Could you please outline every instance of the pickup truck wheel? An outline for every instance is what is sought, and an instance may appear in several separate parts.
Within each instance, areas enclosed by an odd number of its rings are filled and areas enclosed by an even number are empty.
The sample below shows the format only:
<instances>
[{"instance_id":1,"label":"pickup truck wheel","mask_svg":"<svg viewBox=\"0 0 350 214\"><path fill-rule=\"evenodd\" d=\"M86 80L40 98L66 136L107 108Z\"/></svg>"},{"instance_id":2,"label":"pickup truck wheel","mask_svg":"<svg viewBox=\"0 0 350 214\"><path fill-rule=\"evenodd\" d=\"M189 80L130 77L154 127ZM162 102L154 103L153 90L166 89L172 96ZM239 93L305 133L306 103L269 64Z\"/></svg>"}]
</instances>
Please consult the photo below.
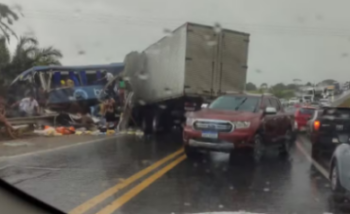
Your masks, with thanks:
<instances>
[{"instance_id":1,"label":"pickup truck wheel","mask_svg":"<svg viewBox=\"0 0 350 214\"><path fill-rule=\"evenodd\" d=\"M317 160L320 156L321 154L320 155L321 152L319 148L318 148L314 145L312 145L311 151L311 155L313 159Z\"/></svg>"},{"instance_id":2,"label":"pickup truck wheel","mask_svg":"<svg viewBox=\"0 0 350 214\"><path fill-rule=\"evenodd\" d=\"M337 166L337 162L335 161L332 165L330 172L330 176L331 186L332 190L337 193L344 193L345 191L344 187L341 184L339 178L339 171Z\"/></svg>"},{"instance_id":3,"label":"pickup truck wheel","mask_svg":"<svg viewBox=\"0 0 350 214\"><path fill-rule=\"evenodd\" d=\"M194 149L188 146L185 146L184 149L185 153L187 157L187 158L192 159L196 158L198 154L198 152Z\"/></svg>"},{"instance_id":4,"label":"pickup truck wheel","mask_svg":"<svg viewBox=\"0 0 350 214\"><path fill-rule=\"evenodd\" d=\"M283 157L285 157L289 155L291 147L292 142L293 134L291 130L288 130L286 134L285 135L285 139L284 139L280 149L280 155Z\"/></svg>"},{"instance_id":5,"label":"pickup truck wheel","mask_svg":"<svg viewBox=\"0 0 350 214\"><path fill-rule=\"evenodd\" d=\"M259 162L260 162L263 156L265 151L265 147L262 140L261 136L258 133L257 136L256 134L254 138L253 149L253 158L254 162L258 163Z\"/></svg>"},{"instance_id":6,"label":"pickup truck wheel","mask_svg":"<svg viewBox=\"0 0 350 214\"><path fill-rule=\"evenodd\" d=\"M342 202L345 198L346 189L341 185L339 178L339 170L338 170L336 161L331 165L330 176L331 188L333 192L333 200L337 202Z\"/></svg>"}]
</instances>

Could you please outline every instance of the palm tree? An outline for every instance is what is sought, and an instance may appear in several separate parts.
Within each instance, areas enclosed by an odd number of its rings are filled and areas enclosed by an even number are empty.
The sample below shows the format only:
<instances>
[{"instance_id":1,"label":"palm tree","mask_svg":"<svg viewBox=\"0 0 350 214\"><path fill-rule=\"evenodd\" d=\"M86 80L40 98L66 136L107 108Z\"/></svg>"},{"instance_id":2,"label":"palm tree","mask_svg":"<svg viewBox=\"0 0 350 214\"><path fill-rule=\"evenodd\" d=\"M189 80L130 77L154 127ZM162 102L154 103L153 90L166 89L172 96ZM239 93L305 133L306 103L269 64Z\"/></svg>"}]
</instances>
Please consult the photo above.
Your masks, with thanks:
<instances>
[{"instance_id":1,"label":"palm tree","mask_svg":"<svg viewBox=\"0 0 350 214\"><path fill-rule=\"evenodd\" d=\"M62 53L56 49L51 46L46 48L39 48L37 39L30 37L20 37L13 56L11 57L8 47L6 43L6 38L2 37L0 40L0 80L3 80L2 84L6 84L22 72L34 66L43 65L60 65L60 61L59 61L62 57Z\"/></svg>"},{"instance_id":2,"label":"palm tree","mask_svg":"<svg viewBox=\"0 0 350 214\"><path fill-rule=\"evenodd\" d=\"M17 21L19 17L18 16L13 10L6 5L1 3L0 4L0 31L1 31L3 35L2 35L8 42L10 39L11 34L12 36L17 37L16 34L9 25L12 25L14 21ZM5 19L7 22L6 24L4 21Z\"/></svg>"}]
</instances>

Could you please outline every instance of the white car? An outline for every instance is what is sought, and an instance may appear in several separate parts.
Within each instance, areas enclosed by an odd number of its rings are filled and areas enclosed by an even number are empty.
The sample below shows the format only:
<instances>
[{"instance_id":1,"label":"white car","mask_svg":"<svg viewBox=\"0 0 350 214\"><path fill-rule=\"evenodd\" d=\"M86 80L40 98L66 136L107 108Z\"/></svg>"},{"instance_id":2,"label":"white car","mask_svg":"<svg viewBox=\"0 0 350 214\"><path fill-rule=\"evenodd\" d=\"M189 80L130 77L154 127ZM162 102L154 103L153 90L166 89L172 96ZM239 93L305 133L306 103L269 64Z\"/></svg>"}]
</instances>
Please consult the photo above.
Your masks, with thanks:
<instances>
[{"instance_id":1,"label":"white car","mask_svg":"<svg viewBox=\"0 0 350 214\"><path fill-rule=\"evenodd\" d=\"M293 98L289 99L288 103L291 104L295 104L300 103L300 100L297 98Z\"/></svg>"}]
</instances>

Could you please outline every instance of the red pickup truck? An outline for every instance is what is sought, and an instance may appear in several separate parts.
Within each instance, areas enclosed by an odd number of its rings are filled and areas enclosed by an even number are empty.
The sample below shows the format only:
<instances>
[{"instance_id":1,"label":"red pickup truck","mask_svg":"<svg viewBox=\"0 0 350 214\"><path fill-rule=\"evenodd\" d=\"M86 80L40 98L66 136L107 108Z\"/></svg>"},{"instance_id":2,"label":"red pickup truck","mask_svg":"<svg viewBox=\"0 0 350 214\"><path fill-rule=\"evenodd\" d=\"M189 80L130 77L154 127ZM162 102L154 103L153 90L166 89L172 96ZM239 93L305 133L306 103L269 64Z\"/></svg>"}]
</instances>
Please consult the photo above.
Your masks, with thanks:
<instances>
[{"instance_id":1,"label":"red pickup truck","mask_svg":"<svg viewBox=\"0 0 350 214\"><path fill-rule=\"evenodd\" d=\"M215 100L206 108L199 111L187 114L186 124L183 131L183 141L186 154L190 158L194 157L198 150L209 150L230 152L231 156L241 148L245 148L249 147L253 149L252 156L256 162L260 161L266 149L274 147L279 149L281 154L288 154L293 137L293 127L294 121L290 115L286 114L278 99L274 96L264 95L233 94L231 95L224 95L219 97Z\"/></svg>"}]
</instances>

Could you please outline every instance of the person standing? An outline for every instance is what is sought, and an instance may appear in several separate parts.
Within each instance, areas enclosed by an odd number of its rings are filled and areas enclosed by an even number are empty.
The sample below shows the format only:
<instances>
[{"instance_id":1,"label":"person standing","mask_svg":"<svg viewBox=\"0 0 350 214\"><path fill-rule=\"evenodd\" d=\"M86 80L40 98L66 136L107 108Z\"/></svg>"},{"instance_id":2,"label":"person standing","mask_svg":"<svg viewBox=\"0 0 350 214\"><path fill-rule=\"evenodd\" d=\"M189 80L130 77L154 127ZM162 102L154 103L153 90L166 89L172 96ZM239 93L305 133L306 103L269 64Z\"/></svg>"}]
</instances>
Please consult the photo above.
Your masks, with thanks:
<instances>
[{"instance_id":1,"label":"person standing","mask_svg":"<svg viewBox=\"0 0 350 214\"><path fill-rule=\"evenodd\" d=\"M14 107L19 106L20 117L21 116L32 116L36 114L39 114L39 105L37 101L36 101L32 95L26 97L15 103L10 107Z\"/></svg>"}]
</instances>

